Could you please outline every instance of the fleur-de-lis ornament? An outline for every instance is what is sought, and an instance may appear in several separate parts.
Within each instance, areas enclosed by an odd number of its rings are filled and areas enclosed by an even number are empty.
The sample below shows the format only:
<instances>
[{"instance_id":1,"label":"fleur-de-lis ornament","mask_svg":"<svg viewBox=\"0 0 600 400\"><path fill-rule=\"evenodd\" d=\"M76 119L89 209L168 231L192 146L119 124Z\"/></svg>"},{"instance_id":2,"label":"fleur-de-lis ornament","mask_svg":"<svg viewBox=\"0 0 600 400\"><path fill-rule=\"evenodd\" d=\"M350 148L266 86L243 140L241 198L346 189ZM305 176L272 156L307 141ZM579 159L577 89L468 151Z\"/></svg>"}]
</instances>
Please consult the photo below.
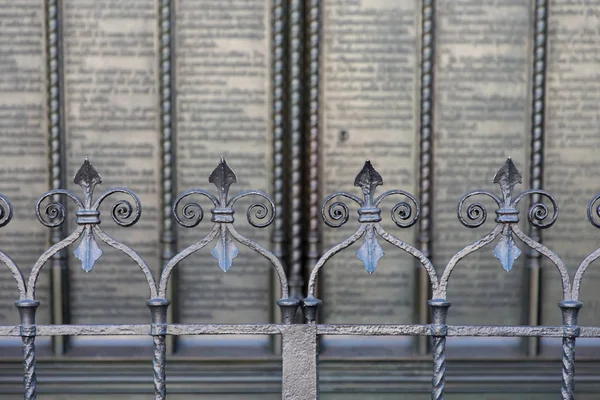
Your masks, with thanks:
<instances>
[{"instance_id":1,"label":"fleur-de-lis ornament","mask_svg":"<svg viewBox=\"0 0 600 400\"><path fill-rule=\"evenodd\" d=\"M141 215L141 203L138 197L128 189L122 188L111 188L102 193L94 200L94 191L96 186L102 183L102 179L87 157L74 177L74 183L80 186L83 192L83 199L71 191L60 189L51 190L40 197L36 204L36 214L41 223L48 227L57 227L65 221L66 208L59 202L53 202L43 207L45 201L58 195L62 195L71 199L77 207L75 222L78 226L77 230L62 241L65 246L74 242L81 236L80 242L74 251L74 255L81 261L82 268L86 273L92 270L97 260L104 254L96 242L96 237L110 246L131 255L133 251L123 244L117 242L104 233L100 227L100 213L99 208L103 201L112 194L119 193L129 196L135 205L126 199L118 200L112 207L112 218L119 226L126 227L134 225L139 219Z\"/></svg>"},{"instance_id":2,"label":"fleur-de-lis ornament","mask_svg":"<svg viewBox=\"0 0 600 400\"><path fill-rule=\"evenodd\" d=\"M510 224L518 222L518 211L512 203L512 194L515 186L522 183L522 176L510 158L509 158L494 177L493 182L500 186L503 198L503 205L498 212L498 222L506 222L502 234L497 245L495 246L493 254L499 260L506 271L510 271L512 268L516 259L520 256L522 252L517 246L512 236L511 228Z\"/></svg>"},{"instance_id":3,"label":"fleur-de-lis ornament","mask_svg":"<svg viewBox=\"0 0 600 400\"><path fill-rule=\"evenodd\" d=\"M392 219L400 228L406 228L415 224L419 214L419 208L417 200L411 194L401 190L390 190L375 198L376 187L383 185L383 179L367 159L363 167L354 180L354 186L362 188L363 199L352 194L344 192L333 193L324 200L322 210L323 221L329 226L336 228L341 226L347 222L349 217L348 207L343 202L337 201L329 205L328 218L325 213L326 204L338 196L349 198L359 204L359 221L362 225L358 232L349 239L348 243L353 243L364 234L364 242L357 252L357 257L362 261L367 272L372 273L376 270L379 261L385 254L383 248L379 245L376 233L380 235L387 235L379 224L382 219L379 205L383 199L391 195L400 195L408 198L410 202L399 202L392 209Z\"/></svg>"},{"instance_id":4,"label":"fleur-de-lis ornament","mask_svg":"<svg viewBox=\"0 0 600 400\"><path fill-rule=\"evenodd\" d=\"M85 210L79 210L77 216L88 216L90 217L99 216L98 210L92 210L92 202L95 186L102 183L102 179L94 167L90 164L87 158L74 177L74 183L78 185L83 189L84 197L84 206ZM81 261L83 270L87 272L91 271L96 261L101 257L103 253L95 240L91 223L85 225L85 229L82 236L80 243L74 251L74 255Z\"/></svg>"},{"instance_id":5,"label":"fleur-de-lis ornament","mask_svg":"<svg viewBox=\"0 0 600 400\"><path fill-rule=\"evenodd\" d=\"M487 191L474 191L464 196L459 202L457 213L462 224L470 228L477 228L485 223L487 214L482 204L478 203L471 204L466 211L467 218L473 222L469 222L462 216L464 203L468 198L478 195L485 195L493 199L498 204L496 222L502 225L498 235L498 242L493 251L494 256L499 259L503 268L507 271L511 271L516 260L522 253L512 236L516 232L521 233L518 229L519 215L518 204L526 195L539 195L548 198L553 206L554 212L549 222L543 222L549 215L548 207L540 202L534 204L529 208L528 219L531 224L539 228L548 228L556 221L558 213L558 206L555 199L543 190L526 190L514 196L513 192L516 185L522 183L522 176L514 164L511 158L508 158L503 165L494 176L493 182L499 185L502 197Z\"/></svg>"},{"instance_id":6,"label":"fleur-de-lis ornament","mask_svg":"<svg viewBox=\"0 0 600 400\"><path fill-rule=\"evenodd\" d=\"M217 188L219 192L219 204L215 210L213 210L213 215L220 215L215 219L213 216L213 221L220 220L224 222L229 222L228 216L233 214L233 210L227 207L229 189L232 184L237 183L237 178L233 170L227 164L224 158L221 158L221 161L209 177L209 182L214 184ZM216 245L211 252L212 256L218 260L219 267L226 273L232 265L233 259L238 255L239 251L226 227L221 226L219 238Z\"/></svg>"},{"instance_id":7,"label":"fleur-de-lis ornament","mask_svg":"<svg viewBox=\"0 0 600 400\"><path fill-rule=\"evenodd\" d=\"M218 197L203 189L191 189L180 195L174 203L174 217L180 225L189 228L197 226L203 218L204 212L199 204L192 202L185 204L181 209L181 216L178 212L179 206L183 200L194 194L202 195L209 199L215 207L211 209L211 221L217 224L214 229L218 229L217 242L211 252L212 256L217 260L220 268L226 272L231 268L234 258L238 255L239 250L235 243L235 240L256 250L256 245L246 241L233 227L234 217L233 207L236 201L247 196L258 196L268 201L271 213L263 203L254 203L248 208L247 215L249 223L255 227L267 227L274 219L274 204L265 193L257 190L242 191L229 199L229 190L231 185L237 183L237 178L235 173L228 165L223 156L219 163L210 175L208 181L217 187ZM257 220L267 220L263 223L256 222Z\"/></svg>"},{"instance_id":8,"label":"fleur-de-lis ornament","mask_svg":"<svg viewBox=\"0 0 600 400\"><path fill-rule=\"evenodd\" d=\"M361 188L364 196L364 203L359 212L361 218L365 215L379 215L380 210L373 205L373 197L377 186L383 185L383 180L381 176L373 167L370 161L366 161L362 169L356 177L353 185ZM368 225L366 230L364 243L357 252L357 256L364 264L365 268L369 273L373 273L376 269L379 260L383 257L385 253L383 249L379 244L374 233L372 225Z\"/></svg>"}]
</instances>

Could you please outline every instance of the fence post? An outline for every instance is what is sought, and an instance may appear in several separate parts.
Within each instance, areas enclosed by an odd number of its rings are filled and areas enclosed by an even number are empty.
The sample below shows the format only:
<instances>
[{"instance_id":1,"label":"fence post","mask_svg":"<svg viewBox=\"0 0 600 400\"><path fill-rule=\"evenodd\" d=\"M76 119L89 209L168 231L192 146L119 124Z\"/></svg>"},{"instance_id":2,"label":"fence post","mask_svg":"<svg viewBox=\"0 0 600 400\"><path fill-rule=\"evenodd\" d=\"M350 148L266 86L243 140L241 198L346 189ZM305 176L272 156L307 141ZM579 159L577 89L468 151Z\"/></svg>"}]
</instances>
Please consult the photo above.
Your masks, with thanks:
<instances>
[{"instance_id":1,"label":"fence post","mask_svg":"<svg viewBox=\"0 0 600 400\"><path fill-rule=\"evenodd\" d=\"M282 342L282 362L283 366L282 381L282 399L287 400L315 400L319 398L318 381L318 345L317 340L316 325L293 324L281 326Z\"/></svg>"},{"instance_id":2,"label":"fence post","mask_svg":"<svg viewBox=\"0 0 600 400\"><path fill-rule=\"evenodd\" d=\"M563 350L562 361L562 385L561 392L564 400L574 400L574 395L575 391L574 387L575 347L576 337L579 336L579 328L577 324L578 313L583 304L576 300L564 300L559 303L563 316L563 342L562 346Z\"/></svg>"},{"instance_id":3,"label":"fence post","mask_svg":"<svg viewBox=\"0 0 600 400\"><path fill-rule=\"evenodd\" d=\"M153 372L155 400L166 400L165 366L166 358L166 347L165 343L167 323L167 310L169 305L169 301L163 298L154 298L146 302L151 311L152 318L151 333L153 340Z\"/></svg>"},{"instance_id":4,"label":"fence post","mask_svg":"<svg viewBox=\"0 0 600 400\"><path fill-rule=\"evenodd\" d=\"M15 304L18 309L21 323L20 328L20 333L23 343L23 356L24 378L24 387L25 391L24 396L24 400L34 400L37 398L36 387L36 376L35 371L36 367L35 352L35 339L36 333L35 316L36 310L40 303L39 301L35 300L24 299L16 302Z\"/></svg>"},{"instance_id":5,"label":"fence post","mask_svg":"<svg viewBox=\"0 0 600 400\"><path fill-rule=\"evenodd\" d=\"M450 303L444 299L433 299L428 301L430 307L432 312L432 319L431 330L433 345L433 366L432 389L432 400L443 400L444 396L446 364L446 340L447 330L446 319L447 313Z\"/></svg>"}]
</instances>

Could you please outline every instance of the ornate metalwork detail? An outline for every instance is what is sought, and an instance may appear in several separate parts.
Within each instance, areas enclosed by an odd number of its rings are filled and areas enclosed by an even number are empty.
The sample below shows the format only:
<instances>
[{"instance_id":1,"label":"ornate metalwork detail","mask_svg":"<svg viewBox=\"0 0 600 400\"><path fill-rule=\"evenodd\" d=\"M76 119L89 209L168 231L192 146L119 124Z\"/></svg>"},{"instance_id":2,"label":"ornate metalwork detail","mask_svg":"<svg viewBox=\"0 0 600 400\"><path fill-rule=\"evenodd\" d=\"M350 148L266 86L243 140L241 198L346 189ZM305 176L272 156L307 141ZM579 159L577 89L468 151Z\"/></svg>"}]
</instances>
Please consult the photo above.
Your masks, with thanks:
<instances>
[{"instance_id":1,"label":"ornate metalwork detail","mask_svg":"<svg viewBox=\"0 0 600 400\"><path fill-rule=\"evenodd\" d=\"M160 52L160 78L159 93L161 104L161 116L160 123L162 135L162 166L161 170L162 186L162 259L166 261L172 257L175 251L175 240L174 225L171 210L173 204L174 176L174 146L173 139L176 119L175 114L176 109L173 105L175 100L175 81L172 71L174 67L174 53L172 48L173 22L173 0L160 0L158 7L159 18Z\"/></svg>"},{"instance_id":2,"label":"ornate metalwork detail","mask_svg":"<svg viewBox=\"0 0 600 400\"><path fill-rule=\"evenodd\" d=\"M134 225L140 218L142 209L140 199L131 191L124 188L112 188L105 191L94 200L94 191L96 186L102 183L102 179L87 157L81 167L76 174L73 182L81 187L83 192L83 198L69 191L62 189L54 189L41 196L36 204L36 214L43 225L50 227L60 226L65 220L66 209L60 202L53 202L45 206L42 213L42 204L49 198L53 198L57 195L66 195L77 205L76 218L77 229L70 235L46 251L38 260L34 266L30 275L27 287L27 298L34 299L36 281L42 267L49 258L77 240L81 236L81 242L74 252L75 256L81 260L83 270L89 272L100 257L102 252L94 239L97 237L108 245L129 255L138 265L146 276L152 296L156 294L156 286L151 272L140 256L127 246L111 238L99 226L101 221L99 207L106 198L114 194L121 193L131 197L133 204L128 200L118 200L113 206L111 212L112 219L120 226L127 227Z\"/></svg>"},{"instance_id":3,"label":"ornate metalwork detail","mask_svg":"<svg viewBox=\"0 0 600 400\"><path fill-rule=\"evenodd\" d=\"M366 270L370 273L374 272L377 266L377 262L384 254L383 250L378 243L375 233L388 242L416 257L428 272L433 287L437 288L437 275L431 263L418 249L387 233L380 224L381 216L380 203L390 195L400 195L408 199L408 201L401 201L392 207L391 217L395 224L402 228L408 228L417 222L419 214L419 204L415 197L411 194L402 190L391 190L383 193L379 197L375 197L375 191L377 187L383 185L383 178L373 167L371 162L367 160L355 179L354 186L361 188L363 199L355 195L345 192L337 192L330 195L324 200L321 211L324 222L330 227L337 228L345 224L349 218L349 208L343 201L331 201L337 198L344 197L357 203L360 207L358 211L359 216L358 220L361 224L358 230L351 236L325 253L318 261L312 271L309 279L308 294L304 301L304 308L317 307L319 302L314 296L317 276L319 271L328 259L365 236L365 241L357 253L358 258L364 263Z\"/></svg>"},{"instance_id":4,"label":"ornate metalwork detail","mask_svg":"<svg viewBox=\"0 0 600 400\"><path fill-rule=\"evenodd\" d=\"M419 236L420 248L426 256L430 258L431 230L432 184L432 152L433 148L432 141L432 130L434 102L434 67L435 48L434 23L435 5L434 0L424 0L422 4L422 25L421 48L421 70L420 147L420 195L421 214L419 226Z\"/></svg>"},{"instance_id":5,"label":"ornate metalwork detail","mask_svg":"<svg viewBox=\"0 0 600 400\"><path fill-rule=\"evenodd\" d=\"M321 0L310 0L307 4L307 17L309 30L307 35L308 39L306 71L309 83L308 90L308 108L307 147L306 153L308 180L308 193L307 197L308 223L307 231L308 243L308 248L306 260L307 270L315 264L319 256L320 235L319 230L319 85L320 81L319 76L320 45L321 35Z\"/></svg>"},{"instance_id":6,"label":"ornate metalwork detail","mask_svg":"<svg viewBox=\"0 0 600 400\"><path fill-rule=\"evenodd\" d=\"M302 211L303 199L301 188L303 179L302 166L302 149L304 92L303 75L304 33L304 0L290 0L289 5L289 27L290 31L289 38L289 82L288 86L289 94L290 144L291 169L290 182L290 195L289 199L291 218L291 244L289 257L290 281L292 296L301 297L304 284L302 268L302 259L303 241L302 234L303 226L302 222L304 217Z\"/></svg>"},{"instance_id":7,"label":"ornate metalwork detail","mask_svg":"<svg viewBox=\"0 0 600 400\"><path fill-rule=\"evenodd\" d=\"M274 222L272 238L273 244L273 253L279 258L283 258L283 246L285 232L283 216L284 192L283 174L284 168L284 145L283 141L285 129L285 118L284 101L287 95L285 73L285 53L284 49L286 26L286 16L283 0L274 0L272 11L272 30L273 34L272 47L273 105L272 115L273 121L273 191L275 210Z\"/></svg>"},{"instance_id":8,"label":"ornate metalwork detail","mask_svg":"<svg viewBox=\"0 0 600 400\"><path fill-rule=\"evenodd\" d=\"M469 198L478 195L485 195L495 201L499 208L496 212L496 222L504 226L495 236L500 236L500 240L494 250L494 256L500 260L503 267L506 271L510 271L517 257L521 254L521 250L517 247L512 236L519 219L519 211L516 207L522 198L528 195L546 196L553 205L553 213L549 221L544 222L549 216L549 209L545 204L540 202L532 204L527 215L530 223L538 228L547 228L553 225L558 215L558 206L556 200L547 193L541 190L535 189L522 192L513 198L513 192L516 185L522 183L522 176L510 158L509 158L494 177L493 182L499 185L502 197L488 191L474 191L464 196L459 202L457 212L458 218L463 225L470 228L475 228L483 225L487 218L487 211L481 203L470 204L464 213L464 205Z\"/></svg>"},{"instance_id":9,"label":"ornate metalwork detail","mask_svg":"<svg viewBox=\"0 0 600 400\"><path fill-rule=\"evenodd\" d=\"M167 285L173 269L178 263L197 251L203 248L217 238L217 243L212 252L213 257L218 260L219 267L225 272L229 269L238 251L235 241L257 252L270 261L278 275L281 287L281 298L279 302L285 321L291 322L291 318L298 305L298 300L289 299L289 291L287 278L280 260L272 253L263 247L240 234L234 227L234 205L239 199L249 196L259 196L269 204L255 203L251 204L247 211L247 220L253 227L262 228L270 225L274 220L276 211L273 202L264 192L256 190L241 191L229 199L229 190L231 185L237 182L237 178L234 172L227 164L223 157L209 178L209 182L215 185L218 192L217 196L203 189L192 189L185 192L176 199L173 208L175 219L183 226L189 228L197 226L203 218L204 213L202 208L198 203L192 202L182 203L192 195L202 195L213 204L211 221L215 224L208 234L201 240L189 246L173 257L164 267L159 284L159 294L161 298L165 298Z\"/></svg>"},{"instance_id":10,"label":"ornate metalwork detail","mask_svg":"<svg viewBox=\"0 0 600 400\"><path fill-rule=\"evenodd\" d=\"M19 326L0 326L0 336L21 337L23 342L24 390L26 399L36 399L35 358L35 336L101 335L153 335L154 351L153 363L155 398L164 399L166 395L165 365L166 361L166 335L236 334L275 335L281 334L284 338L283 357L284 393L299 393L308 386L318 394L317 335L376 335L399 336L413 335L432 338L433 350L432 398L442 400L445 386L446 336L513 337L562 337L562 394L564 399L574 399L575 346L577 337L600 337L600 327L578 327L577 319L582 303L577 301L584 272L600 255L600 248L583 259L571 282L562 260L553 252L522 232L518 225L518 203L527 195L545 196L552 204L553 212L542 202L534 203L527 212L530 223L539 228L549 227L556 221L558 209L555 199L537 188L514 195L514 188L523 178L509 158L493 179L500 187L500 195L485 191L475 191L463 196L458 205L459 220L467 227L482 226L488 214L480 202L466 206L468 200L477 195L488 196L498 205L495 227L485 236L456 253L450 260L439 280L431 263L421 251L386 232L381 225L380 203L390 195L400 195L407 199L392 206L391 218L400 228L415 225L419 216L419 204L411 194L401 190L391 190L375 197L377 187L383 185L383 179L368 160L353 182L362 191L362 197L340 191L327 197L321 208L322 217L330 226L339 227L349 220L349 206L336 198L341 197L355 201L358 205L358 228L355 233L323 254L311 272L307 294L302 303L308 325L291 326L300 301L289 297L288 281L280 261L273 253L240 234L234 226L234 204L246 196L261 196L268 204L254 203L247 210L248 222L255 227L265 227L272 223L276 215L273 202L261 191L243 191L229 198L229 189L238 179L223 158L208 180L217 187L217 195L201 189L193 189L183 193L173 205L174 218L183 226L193 227L199 224L204 215L200 204L182 201L195 194L202 195L212 203L211 220L214 224L206 236L174 256L165 265L158 288L145 262L132 249L110 237L99 228L100 216L99 207L105 198L115 193L127 194L132 200L118 200L112 209L112 218L121 226L131 226L140 218L141 206L137 197L125 188L109 189L94 200L94 188L101 183L100 175L86 159L73 181L82 187L83 197L62 189L50 190L37 201L36 213L43 224L52 227L60 226L66 218L66 209L59 201L44 205L46 200L62 196L70 198L76 205L77 228L67 237L44 252L34 265L26 285L18 267L8 256L0 251L0 259L12 272L19 288L20 298L16 303L21 319ZM559 304L563 318L563 326L458 326L445 324L450 303L446 299L447 285L452 269L465 257L498 239L494 252L508 271L520 252L515 243L515 237L553 262L560 273L563 289L563 300ZM321 301L314 297L317 273L329 259L364 237L364 242L357 254L369 272L373 272L384 253L377 240L381 238L416 258L428 274L433 294L428 303L431 308L431 324L397 325L315 325L317 309ZM50 258L79 239L83 239L76 251L90 270L99 255L97 239L128 255L143 271L149 284L151 298L147 302L153 318L150 325L35 325L35 313L40 301L35 300L35 285L41 268ZM180 262L216 239L217 243L213 252L223 270L229 269L237 250L236 242L257 252L268 260L277 272L281 287L281 298L277 303L281 309L283 324L225 325L168 324L166 290L172 269ZM588 217L594 226L600 227L600 193L588 203ZM0 195L0 228L11 220L12 208L8 200ZM305 366L310 378L297 385L297 365Z\"/></svg>"}]
</instances>

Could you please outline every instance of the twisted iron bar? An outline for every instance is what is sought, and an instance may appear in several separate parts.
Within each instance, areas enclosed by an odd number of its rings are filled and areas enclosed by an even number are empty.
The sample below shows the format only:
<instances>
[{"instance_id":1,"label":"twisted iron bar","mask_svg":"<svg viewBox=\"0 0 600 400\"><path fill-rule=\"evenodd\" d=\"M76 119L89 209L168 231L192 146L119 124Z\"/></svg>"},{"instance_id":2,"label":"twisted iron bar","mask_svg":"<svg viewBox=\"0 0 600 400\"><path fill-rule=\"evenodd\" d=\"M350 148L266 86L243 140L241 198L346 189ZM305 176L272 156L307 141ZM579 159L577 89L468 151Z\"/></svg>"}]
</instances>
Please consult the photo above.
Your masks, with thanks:
<instances>
[{"instance_id":1,"label":"twisted iron bar","mask_svg":"<svg viewBox=\"0 0 600 400\"><path fill-rule=\"evenodd\" d=\"M166 400L165 368L166 354L165 335L155 335L153 338L153 377L155 400Z\"/></svg>"},{"instance_id":2,"label":"twisted iron bar","mask_svg":"<svg viewBox=\"0 0 600 400\"><path fill-rule=\"evenodd\" d=\"M432 347L433 365L432 388L432 400L443 400L444 396L446 368L446 336L433 336L432 339L433 349Z\"/></svg>"},{"instance_id":3,"label":"twisted iron bar","mask_svg":"<svg viewBox=\"0 0 600 400\"><path fill-rule=\"evenodd\" d=\"M36 382L37 384L36 374L35 341L35 336L23 336L22 341L24 377L24 400L34 400L37 398L36 389Z\"/></svg>"},{"instance_id":4,"label":"twisted iron bar","mask_svg":"<svg viewBox=\"0 0 600 400\"><path fill-rule=\"evenodd\" d=\"M561 391L563 400L573 400L575 391L574 387L575 347L575 338L571 337L564 337L562 340L562 382Z\"/></svg>"}]
</instances>

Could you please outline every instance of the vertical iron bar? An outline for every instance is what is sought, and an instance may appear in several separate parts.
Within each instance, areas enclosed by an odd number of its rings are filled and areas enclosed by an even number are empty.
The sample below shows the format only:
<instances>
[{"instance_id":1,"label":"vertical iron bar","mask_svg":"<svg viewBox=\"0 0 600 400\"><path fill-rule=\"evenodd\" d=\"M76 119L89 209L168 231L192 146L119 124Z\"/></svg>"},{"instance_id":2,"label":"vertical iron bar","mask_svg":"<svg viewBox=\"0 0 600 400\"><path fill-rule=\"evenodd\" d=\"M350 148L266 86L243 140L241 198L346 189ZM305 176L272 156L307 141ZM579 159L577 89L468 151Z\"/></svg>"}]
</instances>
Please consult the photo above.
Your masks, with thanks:
<instances>
[{"instance_id":1,"label":"vertical iron bar","mask_svg":"<svg viewBox=\"0 0 600 400\"><path fill-rule=\"evenodd\" d=\"M166 299L158 298L148 300L147 304L151 311L152 320L151 333L153 337L153 368L154 396L155 400L166 400L166 376L165 372L166 352L166 344L165 344L167 325L167 312L169 303Z\"/></svg>"},{"instance_id":2,"label":"vertical iron bar","mask_svg":"<svg viewBox=\"0 0 600 400\"><path fill-rule=\"evenodd\" d=\"M287 400L315 400L319 398L318 375L318 346L316 329L316 325L294 324L292 325L286 325L281 327L283 355L282 356L282 399Z\"/></svg>"},{"instance_id":3,"label":"vertical iron bar","mask_svg":"<svg viewBox=\"0 0 600 400\"><path fill-rule=\"evenodd\" d=\"M290 275L289 281L291 297L302 298L304 282L302 266L303 251L302 206L302 134L303 84L304 16L304 2L300 0L291 0L289 8L289 83L288 87L289 93L289 117L291 142L290 147L291 168L290 185L290 195L289 199L291 216L291 226Z\"/></svg>"},{"instance_id":4,"label":"vertical iron bar","mask_svg":"<svg viewBox=\"0 0 600 400\"><path fill-rule=\"evenodd\" d=\"M50 189L54 190L66 187L65 171L64 122L63 50L62 19L62 0L46 0L46 34L47 99L48 109L47 114L49 150ZM65 250L61 250L52 257L50 270L51 278L51 311L53 324L63 324L68 323L68 274L67 255ZM50 231L50 239L52 246L66 237L66 222ZM52 338L54 353L58 355L63 354L65 350L65 336L57 336ZM60 201L59 197L55 195L54 202Z\"/></svg>"},{"instance_id":5,"label":"vertical iron bar","mask_svg":"<svg viewBox=\"0 0 600 400\"><path fill-rule=\"evenodd\" d=\"M576 337L579 336L579 328L577 324L578 313L582 306L581 302L574 300L564 300L559 303L562 312L564 329L564 334L562 342L562 384L561 391L563 400L573 400L575 393L574 383L575 369L575 347Z\"/></svg>"},{"instance_id":6,"label":"vertical iron bar","mask_svg":"<svg viewBox=\"0 0 600 400\"><path fill-rule=\"evenodd\" d=\"M304 270L309 271L316 263L320 255L319 208L319 85L321 18L321 2L317 0L307 0L308 7L307 12L307 23L308 31L307 35L308 47L306 67L309 83L307 94L308 102L309 122L307 136L307 157L308 179L307 185L308 191L308 246L307 257Z\"/></svg>"},{"instance_id":7,"label":"vertical iron bar","mask_svg":"<svg viewBox=\"0 0 600 400\"><path fill-rule=\"evenodd\" d=\"M420 138L420 190L419 199L421 206L421 216L419 222L419 247L421 251L427 258L431 258L431 246L432 220L431 216L432 204L432 187L433 153L432 136L434 100L435 22L435 0L423 0L422 5L421 59L421 79ZM417 291L418 323L423 324L428 323L428 311L425 305L430 297L430 285L428 275L419 263L417 267L418 284ZM417 346L419 354L425 354L427 350L427 337L417 337Z\"/></svg>"},{"instance_id":8,"label":"vertical iron bar","mask_svg":"<svg viewBox=\"0 0 600 400\"><path fill-rule=\"evenodd\" d=\"M20 300L15 303L20 315L20 333L23 343L24 390L24 400L34 400L37 398L36 387L36 370L35 347L35 339L36 333L35 316L36 310L40 303L36 300Z\"/></svg>"},{"instance_id":9,"label":"vertical iron bar","mask_svg":"<svg viewBox=\"0 0 600 400\"><path fill-rule=\"evenodd\" d=\"M432 390L432 400L443 400L444 396L446 367L446 340L447 330L446 319L448 310L450 303L444 299L433 299L428 302L432 313L432 321L431 328L433 349L433 367Z\"/></svg>"},{"instance_id":10,"label":"vertical iron bar","mask_svg":"<svg viewBox=\"0 0 600 400\"><path fill-rule=\"evenodd\" d=\"M173 200L176 188L175 179L175 149L174 136L176 119L175 112L175 78L172 72L174 65L174 15L173 0L160 0L159 7L159 25L160 53L159 57L160 83L159 87L160 99L160 127L162 134L161 148L162 154L161 180L162 186L162 208L161 265L165 265L176 253L176 233L172 213ZM173 286L177 285L176 270L170 282L167 297L175 301ZM174 306L167 311L167 321L174 322ZM168 346L170 353L174 350L174 339L170 336Z\"/></svg>"},{"instance_id":11,"label":"vertical iron bar","mask_svg":"<svg viewBox=\"0 0 600 400\"><path fill-rule=\"evenodd\" d=\"M286 18L283 0L273 0L272 13L272 33L273 37L272 60L273 98L273 111L272 115L273 121L273 185L275 212L273 234L272 238L273 246L273 252L280 260L283 256L283 243L285 239L285 234L283 214L283 198L284 194L283 181L284 160L283 149L283 140L285 129L285 108L284 101L286 92L285 71L285 40Z\"/></svg>"},{"instance_id":12,"label":"vertical iron bar","mask_svg":"<svg viewBox=\"0 0 600 400\"><path fill-rule=\"evenodd\" d=\"M544 148L545 97L546 77L547 39L547 25L548 19L547 0L536 0L535 7L533 71L532 124L530 185L531 189L543 189ZM540 324L540 286L541 282L540 269L540 253L532 249L528 253L529 279L529 300L528 325L534 326ZM539 338L528 338L528 355L535 356L539 351ZM529 234L532 239L538 242L542 241L540 229L530 224L530 230ZM540 201L540 195L534 194L531 199L532 206Z\"/></svg>"}]
</instances>

